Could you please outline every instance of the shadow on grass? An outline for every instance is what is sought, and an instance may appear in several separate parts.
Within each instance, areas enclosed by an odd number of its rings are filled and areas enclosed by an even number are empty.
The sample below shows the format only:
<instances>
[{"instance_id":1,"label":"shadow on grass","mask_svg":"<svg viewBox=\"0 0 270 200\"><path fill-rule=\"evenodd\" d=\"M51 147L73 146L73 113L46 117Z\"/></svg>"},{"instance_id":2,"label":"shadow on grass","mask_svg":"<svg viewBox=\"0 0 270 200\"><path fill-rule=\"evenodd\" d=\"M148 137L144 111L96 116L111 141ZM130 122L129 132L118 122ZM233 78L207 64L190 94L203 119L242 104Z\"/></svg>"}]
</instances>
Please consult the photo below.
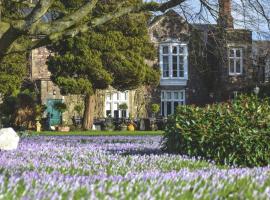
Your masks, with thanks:
<instances>
[{"instance_id":1,"label":"shadow on grass","mask_svg":"<svg viewBox=\"0 0 270 200\"><path fill-rule=\"evenodd\" d=\"M132 149L128 150L116 149L118 150L113 149L115 150L106 150L110 153L113 154L117 154L123 156L130 156L137 155L141 156L148 155L146 156L151 155L158 155L169 154L166 152L161 150L161 149L145 148L144 149L140 149L136 150Z\"/></svg>"}]
</instances>

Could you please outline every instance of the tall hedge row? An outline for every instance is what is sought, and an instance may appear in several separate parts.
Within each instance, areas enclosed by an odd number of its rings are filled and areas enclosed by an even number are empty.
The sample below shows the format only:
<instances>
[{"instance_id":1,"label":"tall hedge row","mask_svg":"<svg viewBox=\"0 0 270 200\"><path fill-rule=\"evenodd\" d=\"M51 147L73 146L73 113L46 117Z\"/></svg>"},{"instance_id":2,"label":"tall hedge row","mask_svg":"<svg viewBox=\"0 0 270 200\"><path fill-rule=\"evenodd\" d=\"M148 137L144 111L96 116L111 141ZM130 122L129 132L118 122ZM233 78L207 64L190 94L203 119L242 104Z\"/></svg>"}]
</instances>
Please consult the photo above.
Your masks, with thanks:
<instances>
[{"instance_id":1,"label":"tall hedge row","mask_svg":"<svg viewBox=\"0 0 270 200\"><path fill-rule=\"evenodd\" d=\"M215 163L242 166L264 166L270 164L270 104L269 99L260 99L256 96L241 96L232 101L224 103L209 105L203 108L191 106L182 106L178 108L176 114L169 118L163 139L163 149L171 152L175 152L191 156L201 157L217 162Z\"/></svg>"}]
</instances>

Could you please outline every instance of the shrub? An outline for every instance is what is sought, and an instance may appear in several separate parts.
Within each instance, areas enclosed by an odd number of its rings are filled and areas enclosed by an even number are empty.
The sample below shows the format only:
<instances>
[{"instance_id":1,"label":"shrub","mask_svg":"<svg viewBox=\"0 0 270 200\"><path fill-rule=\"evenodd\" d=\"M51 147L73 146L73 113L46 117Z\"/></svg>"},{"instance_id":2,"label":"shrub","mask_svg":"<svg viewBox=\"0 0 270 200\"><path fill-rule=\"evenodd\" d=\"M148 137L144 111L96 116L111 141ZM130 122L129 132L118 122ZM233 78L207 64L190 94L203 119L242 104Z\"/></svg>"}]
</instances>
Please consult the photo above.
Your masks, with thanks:
<instances>
[{"instance_id":1,"label":"shrub","mask_svg":"<svg viewBox=\"0 0 270 200\"><path fill-rule=\"evenodd\" d=\"M122 110L127 110L128 108L127 104L125 103L123 103L119 105L119 109Z\"/></svg>"},{"instance_id":2,"label":"shrub","mask_svg":"<svg viewBox=\"0 0 270 200\"><path fill-rule=\"evenodd\" d=\"M158 113L160 109L160 108L159 104L152 104L151 106L151 110L154 115L156 115L156 113Z\"/></svg>"},{"instance_id":3,"label":"shrub","mask_svg":"<svg viewBox=\"0 0 270 200\"><path fill-rule=\"evenodd\" d=\"M74 111L76 111L79 116L82 116L83 106L82 104L78 104L74 106Z\"/></svg>"},{"instance_id":4,"label":"shrub","mask_svg":"<svg viewBox=\"0 0 270 200\"><path fill-rule=\"evenodd\" d=\"M12 96L7 96L3 99L3 103L0 106L0 118L2 118L2 122L5 127L10 127L10 126L16 129L33 129L35 126L35 121L36 119L40 119L42 116L42 112L45 110L42 110L43 106L38 104L37 99L37 95L35 92L28 89L26 89L19 92L19 93Z\"/></svg>"},{"instance_id":5,"label":"shrub","mask_svg":"<svg viewBox=\"0 0 270 200\"><path fill-rule=\"evenodd\" d=\"M270 164L270 106L269 99L260 99L255 96L241 96L231 102L209 105L203 108L191 106L184 106L178 107L176 114L170 117L164 135L162 144L164 149L170 152L176 152L191 156L201 157L212 160L220 164L224 164L244 166L264 166Z\"/></svg>"},{"instance_id":6,"label":"shrub","mask_svg":"<svg viewBox=\"0 0 270 200\"><path fill-rule=\"evenodd\" d=\"M67 109L67 105L65 103L61 102L55 102L54 104L54 108L60 112L62 115Z\"/></svg>"}]
</instances>

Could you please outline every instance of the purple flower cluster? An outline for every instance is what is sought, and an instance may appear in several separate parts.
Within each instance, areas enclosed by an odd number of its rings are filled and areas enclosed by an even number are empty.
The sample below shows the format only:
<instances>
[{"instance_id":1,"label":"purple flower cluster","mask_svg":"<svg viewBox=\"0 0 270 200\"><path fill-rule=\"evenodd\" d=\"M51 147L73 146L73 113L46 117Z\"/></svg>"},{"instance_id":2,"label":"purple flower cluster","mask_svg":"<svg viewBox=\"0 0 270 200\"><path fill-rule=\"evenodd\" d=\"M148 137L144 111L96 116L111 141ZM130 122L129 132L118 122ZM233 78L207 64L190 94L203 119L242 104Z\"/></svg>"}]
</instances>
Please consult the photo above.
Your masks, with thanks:
<instances>
[{"instance_id":1,"label":"purple flower cluster","mask_svg":"<svg viewBox=\"0 0 270 200\"><path fill-rule=\"evenodd\" d=\"M99 136L94 137L84 136L43 136L38 137L30 137L22 139L17 151L0 151L0 199L225 199L229 198L238 199L270 199L270 168L221 168L212 163L183 156L163 153L160 149L160 136Z\"/></svg>"}]
</instances>

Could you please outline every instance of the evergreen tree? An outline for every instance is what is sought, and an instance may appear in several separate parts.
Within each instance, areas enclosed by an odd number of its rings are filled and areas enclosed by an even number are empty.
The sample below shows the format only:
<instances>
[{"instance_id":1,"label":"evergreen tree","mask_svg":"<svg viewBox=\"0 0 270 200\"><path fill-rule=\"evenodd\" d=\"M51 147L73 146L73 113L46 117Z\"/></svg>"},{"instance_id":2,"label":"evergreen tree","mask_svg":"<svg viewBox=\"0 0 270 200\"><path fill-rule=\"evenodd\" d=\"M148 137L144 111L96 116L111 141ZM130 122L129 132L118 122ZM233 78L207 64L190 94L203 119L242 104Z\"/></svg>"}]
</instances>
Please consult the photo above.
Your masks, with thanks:
<instances>
[{"instance_id":1,"label":"evergreen tree","mask_svg":"<svg viewBox=\"0 0 270 200\"><path fill-rule=\"evenodd\" d=\"M93 118L95 103L95 93L97 89L105 89L110 85L121 91L134 89L143 84L157 84L159 80L159 75L158 71L148 66L145 61L146 59L150 60L154 58L157 52L151 43L148 35L147 22L149 19L149 13L130 13L118 19L116 19L95 28L88 32L79 34L73 38L66 38L48 47L54 52L54 55L49 57L48 63L49 69L52 73L52 79L60 88L63 94L81 94L85 95L85 107L83 127L87 129L91 128L93 123ZM101 14L110 13L117 8L119 1L114 0L108 1L100 1L97 6L92 15L97 17ZM141 3L141 0L130 0L123 2L129 6ZM69 9L73 9L73 4Z\"/></svg>"},{"instance_id":2,"label":"evergreen tree","mask_svg":"<svg viewBox=\"0 0 270 200\"><path fill-rule=\"evenodd\" d=\"M164 3L146 3L142 1L138 4L130 6L123 1L119 1L112 12L102 13L95 16L91 14L95 13L92 11L97 8L98 4L110 4L110 1L104 0L35 0L31 1L27 0L0 0L0 62L8 54L20 51L21 52L30 50L39 47L48 45L61 39L62 37L67 36L72 37L80 32L86 32L93 27L101 25L111 20L119 17L131 12L140 12L145 10L158 11L164 12L168 9L173 7L181 3L186 0L170 0ZM26 45L18 45L21 37L27 37L31 41ZM41 35L44 37L36 37L35 40L31 40L33 37Z\"/></svg>"},{"instance_id":3,"label":"evergreen tree","mask_svg":"<svg viewBox=\"0 0 270 200\"><path fill-rule=\"evenodd\" d=\"M103 24L107 24L112 20L122 16L130 12L135 12L139 13L145 10L158 11L164 12L168 9L173 7L183 2L185 0L170 0L164 3L145 2L141 1L136 5L124 0L115 2L113 7L107 12L102 13L102 5L112 5L112 2L108 0L35 0L31 1L27 0L0 0L0 94L5 96L10 94L19 89L21 82L26 75L28 58L27 54L33 49L55 43L64 38L71 37L83 32L91 32L92 29ZM93 10L100 10L98 13Z\"/></svg>"},{"instance_id":4,"label":"evergreen tree","mask_svg":"<svg viewBox=\"0 0 270 200\"><path fill-rule=\"evenodd\" d=\"M4 97L15 94L17 93L24 78L26 77L27 73L27 58L26 53L22 53L24 54L14 54L6 56L2 61L0 65L0 91L1 97Z\"/></svg>"}]
</instances>

